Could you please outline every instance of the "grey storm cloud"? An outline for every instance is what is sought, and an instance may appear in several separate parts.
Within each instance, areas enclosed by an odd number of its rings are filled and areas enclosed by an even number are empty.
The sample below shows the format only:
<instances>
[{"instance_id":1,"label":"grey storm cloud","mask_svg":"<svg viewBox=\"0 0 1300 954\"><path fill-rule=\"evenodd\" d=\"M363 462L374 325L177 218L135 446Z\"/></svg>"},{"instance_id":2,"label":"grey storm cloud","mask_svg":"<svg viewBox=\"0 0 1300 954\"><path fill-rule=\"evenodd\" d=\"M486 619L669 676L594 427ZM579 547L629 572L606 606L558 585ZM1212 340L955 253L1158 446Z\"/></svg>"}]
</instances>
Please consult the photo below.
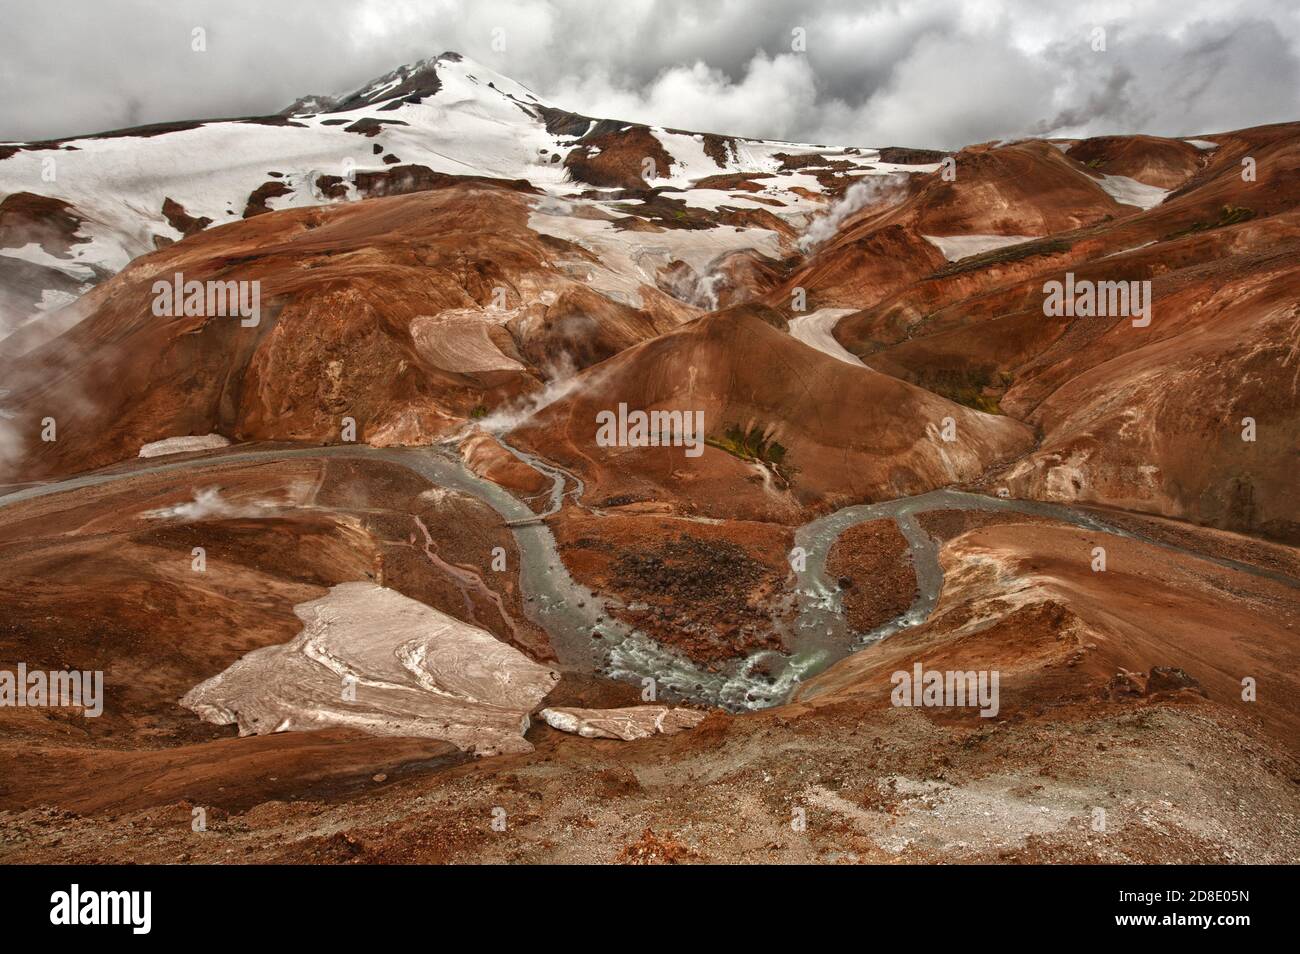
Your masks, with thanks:
<instances>
[{"instance_id":1,"label":"grey storm cloud","mask_svg":"<svg viewBox=\"0 0 1300 954\"><path fill-rule=\"evenodd\" d=\"M1041 0L824 0L720 0L420 0L49 0L39 3L0 0L0 141L54 138L146 123L275 112L304 94L341 93L405 63L454 49L513 78L561 106L587 114L704 131L825 143L947 147L1024 135L1199 134L1293 119L1300 96L1300 14L1292 0L1104 2ZM192 49L195 29L204 30L206 51Z\"/></svg>"}]
</instances>

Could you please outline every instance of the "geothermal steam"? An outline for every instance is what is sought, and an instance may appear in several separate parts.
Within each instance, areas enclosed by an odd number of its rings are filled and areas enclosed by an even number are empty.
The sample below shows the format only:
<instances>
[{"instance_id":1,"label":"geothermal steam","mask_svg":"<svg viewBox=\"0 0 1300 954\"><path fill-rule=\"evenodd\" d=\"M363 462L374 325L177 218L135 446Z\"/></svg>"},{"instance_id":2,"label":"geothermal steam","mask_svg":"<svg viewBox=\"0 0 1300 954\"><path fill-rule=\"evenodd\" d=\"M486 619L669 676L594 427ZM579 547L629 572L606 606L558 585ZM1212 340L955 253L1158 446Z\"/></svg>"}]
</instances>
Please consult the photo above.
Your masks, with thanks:
<instances>
[{"instance_id":1,"label":"geothermal steam","mask_svg":"<svg viewBox=\"0 0 1300 954\"><path fill-rule=\"evenodd\" d=\"M894 174L885 176L872 176L861 179L850 187L839 200L835 201L826 212L814 219L798 242L799 249L806 253L835 235L846 218L868 206L884 203L895 204L905 198L906 175Z\"/></svg>"}]
</instances>

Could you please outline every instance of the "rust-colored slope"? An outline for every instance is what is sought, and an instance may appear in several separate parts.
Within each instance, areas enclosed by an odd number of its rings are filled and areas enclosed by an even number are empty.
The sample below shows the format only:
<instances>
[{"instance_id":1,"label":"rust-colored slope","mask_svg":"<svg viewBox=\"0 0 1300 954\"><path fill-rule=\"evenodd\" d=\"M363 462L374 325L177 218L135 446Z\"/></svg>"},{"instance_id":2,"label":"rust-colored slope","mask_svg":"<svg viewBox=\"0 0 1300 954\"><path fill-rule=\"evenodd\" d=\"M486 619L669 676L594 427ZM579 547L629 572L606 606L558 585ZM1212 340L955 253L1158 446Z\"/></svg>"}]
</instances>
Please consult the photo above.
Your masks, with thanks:
<instances>
[{"instance_id":1,"label":"rust-colored slope","mask_svg":"<svg viewBox=\"0 0 1300 954\"><path fill-rule=\"evenodd\" d=\"M780 307L788 306L794 288L806 289L810 308L829 307L869 308L945 267L945 256L925 236L947 237L971 235L1044 236L1129 216L1138 210L1115 201L1080 164L1065 157L1060 150L1043 141L1029 141L1001 147L972 146L956 154L953 169L911 176L902 197L888 193L848 218L833 239L823 244L765 300Z\"/></svg>"},{"instance_id":2,"label":"rust-colored slope","mask_svg":"<svg viewBox=\"0 0 1300 954\"><path fill-rule=\"evenodd\" d=\"M1215 233L1233 225L1278 215L1295 208L1300 195L1300 123L1250 129L1216 136L1219 148L1200 156L1200 169L1162 202L1144 213L1128 205L1086 226L1045 233L1034 231L1029 220L1022 224L1023 231L1003 234L1044 235L1040 240L1001 248L944 265L942 261L911 284L895 283L857 303L845 300L844 305L864 310L839 322L835 335L850 351L863 356L904 339L948 330L947 318L999 317L1041 302L1041 274L1059 273L1126 252L1145 249L1137 259L1127 256L1102 268L1124 268L1135 259L1160 272L1228 254ZM939 177L937 173L906 203L888 215L891 220L912 217L921 220L948 214L942 207L928 208L947 193L930 181ZM1059 154L1048 168L1073 175L1085 190L1097 189L1091 176L1100 172ZM1243 180L1241 159L1255 159L1256 180ZM880 227L882 217L852 225L856 230ZM947 185L959 193L963 182L960 164L956 181ZM1164 245L1175 240L1200 238L1208 242ZM1031 211L1045 201L1031 197L1024 201ZM1147 184L1167 187L1153 174ZM1110 151L1124 151L1110 139L1106 140ZM817 294L817 282L811 281L810 297ZM980 227L961 230L978 235Z\"/></svg>"},{"instance_id":3,"label":"rust-colored slope","mask_svg":"<svg viewBox=\"0 0 1300 954\"><path fill-rule=\"evenodd\" d=\"M86 742L135 738L145 725L155 739L187 740L206 731L175 701L195 684L220 672L253 648L287 642L303 628L291 609L342 581L373 580L482 627L544 659L549 653L545 635L525 621L513 576L488 570L493 546L513 552L513 541L493 510L456 494L423 495L428 484L405 468L381 461L299 460L223 465L149 474L9 505L0 511L0 605L7 607L0 635L0 662L9 667L24 660L31 669L104 670L106 683L105 714L92 720L29 709L0 709L9 730ZM465 581L466 568L500 588L501 603ZM195 546L204 549L202 569L195 569ZM421 523L433 538L428 547Z\"/></svg>"},{"instance_id":4,"label":"rust-colored slope","mask_svg":"<svg viewBox=\"0 0 1300 954\"><path fill-rule=\"evenodd\" d=\"M809 348L752 315L732 313L706 317L630 349L583 373L576 391L539 412L517 435L544 454L580 470L590 481L588 496L593 500L634 492L689 500L700 512L740 516L768 512L790 518L790 503L823 507L917 493L952 482L972 479L994 462L1026 451L1031 443L1028 429L1014 421L972 411L885 375L848 365ZM596 413L616 410L621 402L632 410L702 410L708 437L721 445L734 444L737 434L766 441L766 468L712 445L698 458L687 458L682 448L605 448L596 446ZM957 439L948 443L940 437L945 418L953 418ZM741 494L751 480L767 491L761 495Z\"/></svg>"},{"instance_id":5,"label":"rust-colored slope","mask_svg":"<svg viewBox=\"0 0 1300 954\"><path fill-rule=\"evenodd\" d=\"M1201 169L1206 159L1206 153L1185 141L1141 135L1096 137L1074 142L1064 152L1069 158L1085 165L1099 173L1109 175L1122 175L1146 184L1166 189L1177 189Z\"/></svg>"},{"instance_id":6,"label":"rust-colored slope","mask_svg":"<svg viewBox=\"0 0 1300 954\"><path fill-rule=\"evenodd\" d=\"M676 324L675 303L650 288L645 311L607 302L553 266L559 258L575 253L564 241L540 235L527 226L531 200L508 187L455 183L431 191L328 208L282 211L202 233L138 261L85 299L91 315L62 338L0 369L18 402L9 430L23 439L17 470L24 478L83 470L133 456L143 443L171 435L220 432L234 439L339 440L345 416L356 420L356 439L380 443L424 441L446 433L476 410L539 386L538 367L562 359L580 367ZM155 317L155 281L171 282L178 272L188 281L260 282L260 321L246 327L238 317ZM50 416L57 422L57 441L40 441L41 421Z\"/></svg>"},{"instance_id":7,"label":"rust-colored slope","mask_svg":"<svg viewBox=\"0 0 1300 954\"><path fill-rule=\"evenodd\" d=\"M1088 176L1080 174L1080 167L1047 142L1033 140L1000 147L968 147L955 155L955 176L948 182L940 172L928 176L923 187L889 219L912 226L922 234L940 236L970 234L1023 235L1041 236L1089 225L1134 211L1115 201Z\"/></svg>"},{"instance_id":8,"label":"rust-colored slope","mask_svg":"<svg viewBox=\"0 0 1300 954\"><path fill-rule=\"evenodd\" d=\"M1217 135L1218 148L1200 158L1204 167L1162 203L1145 212L954 262L837 323L836 338L874 367L973 406L1000 409L1035 426L1044 436L1038 452L1003 475L1000 481L1021 495L1108 503L1293 539L1298 515L1290 490L1300 422L1297 417L1296 289L1300 276L1300 141L1295 124ZM1135 328L1127 317L1075 318L1044 316L1045 282L1063 279L1069 271L1077 282L1151 282L1151 324ZM1260 429L1255 443L1240 440L1244 417L1254 417ZM1242 157L1255 158L1257 178L1243 177ZM1107 140L1106 148L1126 154L1152 150L1148 143L1127 151Z\"/></svg>"},{"instance_id":9,"label":"rust-colored slope","mask_svg":"<svg viewBox=\"0 0 1300 954\"><path fill-rule=\"evenodd\" d=\"M1295 622L1300 605L1296 589L1145 544L1055 524L994 523L968 532L945 544L941 556L946 578L940 603L927 625L902 632L841 661L807 683L798 698L819 707L853 698L875 698L882 707L890 707L891 674L921 661L925 669L1000 672L1000 719L1018 720L1047 709L1097 705L1106 698L1141 704L1142 688L1156 693L1157 685L1115 677L1124 670L1144 677L1155 667L1184 670L1196 683L1193 691L1172 689L1174 696L1191 704L1205 697L1293 748L1300 725L1296 672L1300 635ZM1101 544L1108 551L1106 572L1093 572L1093 548ZM1244 678L1255 680L1258 701L1243 701ZM983 721L971 710L948 710L952 717Z\"/></svg>"},{"instance_id":10,"label":"rust-colored slope","mask_svg":"<svg viewBox=\"0 0 1300 954\"><path fill-rule=\"evenodd\" d=\"M0 759L22 765L0 783L0 806L55 804L84 811L196 799L207 805L244 805L369 778L400 766L455 756L454 748L437 741L374 738L343 730L235 740L232 729L208 726L178 704L179 697L256 648L289 642L303 627L292 608L344 581L371 580L486 629L539 659L551 657L545 634L526 619L515 575L490 568L493 547L503 547L518 566L512 538L495 513L470 497L430 489L424 481L401 466L374 460L300 458L147 474L9 505L0 511L0 668L103 671L103 714L89 719L72 709L0 708ZM194 547L204 549L202 569L196 569Z\"/></svg>"},{"instance_id":11,"label":"rust-colored slope","mask_svg":"<svg viewBox=\"0 0 1300 954\"><path fill-rule=\"evenodd\" d=\"M1296 499L1296 457L1300 442L1300 314L1295 290L1300 287L1300 240L1279 248L1179 272L1154 283L1153 332L1121 319L1093 340L1077 342L1075 353L1044 369L1022 389L1046 394L1028 418L1047 434L1036 452L1007 471L1003 479L1016 495L1107 503L1300 542L1300 511ZM1018 400L1020 389L1012 388L1007 400ZM1248 419L1254 422L1254 434L1247 434Z\"/></svg>"}]
</instances>

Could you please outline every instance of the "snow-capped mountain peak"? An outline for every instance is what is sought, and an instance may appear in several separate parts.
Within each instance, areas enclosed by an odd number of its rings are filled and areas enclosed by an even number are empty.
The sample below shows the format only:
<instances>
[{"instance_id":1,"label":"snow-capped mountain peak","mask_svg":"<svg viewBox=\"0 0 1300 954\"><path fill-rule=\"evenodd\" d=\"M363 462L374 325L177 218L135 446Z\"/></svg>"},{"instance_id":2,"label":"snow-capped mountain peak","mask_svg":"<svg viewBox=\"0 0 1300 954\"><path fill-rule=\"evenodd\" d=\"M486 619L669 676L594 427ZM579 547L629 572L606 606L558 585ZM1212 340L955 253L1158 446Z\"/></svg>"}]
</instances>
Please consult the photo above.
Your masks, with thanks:
<instances>
[{"instance_id":1,"label":"snow-capped mountain peak","mask_svg":"<svg viewBox=\"0 0 1300 954\"><path fill-rule=\"evenodd\" d=\"M429 189L457 176L510 180L561 200L628 189L669 191L678 202L713 217L724 206L802 224L823 202L818 193L843 191L855 176L887 174L897 169L874 150L840 149L695 133L585 116L550 103L519 82L452 51L400 67L338 96L304 96L279 114L249 118L183 121L47 142L0 144L0 271L22 273L0 283L0 341L20 324L64 305L136 258L199 231L285 208L321 205ZM53 231L40 224L51 216L68 227ZM758 180L730 184L735 176L758 176ZM760 229L768 245L777 235ZM612 217L626 212L606 210L599 214Z\"/></svg>"},{"instance_id":2,"label":"snow-capped mountain peak","mask_svg":"<svg viewBox=\"0 0 1300 954\"><path fill-rule=\"evenodd\" d=\"M369 107L391 110L398 109L403 103L418 104L442 90L445 83L455 84L457 80L481 84L521 101L543 103L531 90L513 80L454 51L447 52L399 67L353 90L337 96L309 96L301 98L282 111L281 115L296 116L344 112Z\"/></svg>"}]
</instances>

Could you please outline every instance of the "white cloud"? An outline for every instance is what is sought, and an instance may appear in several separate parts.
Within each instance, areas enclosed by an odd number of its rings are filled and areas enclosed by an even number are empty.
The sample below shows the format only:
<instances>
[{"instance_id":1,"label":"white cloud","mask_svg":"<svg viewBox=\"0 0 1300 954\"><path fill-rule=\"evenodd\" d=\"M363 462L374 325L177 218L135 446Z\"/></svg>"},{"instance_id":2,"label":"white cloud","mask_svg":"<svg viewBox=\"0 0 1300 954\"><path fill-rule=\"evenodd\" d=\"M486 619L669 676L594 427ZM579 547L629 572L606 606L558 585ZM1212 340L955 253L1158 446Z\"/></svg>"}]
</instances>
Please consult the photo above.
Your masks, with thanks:
<instances>
[{"instance_id":1,"label":"white cloud","mask_svg":"<svg viewBox=\"0 0 1300 954\"><path fill-rule=\"evenodd\" d=\"M732 81L725 73L698 60L690 67L679 66L666 69L640 91L613 88L608 75L602 72L561 83L547 95L562 104L581 102L584 113L689 129L755 136L769 135L773 128L802 128L817 111L816 78L806 59L790 53L771 58L760 52L753 57L740 81Z\"/></svg>"},{"instance_id":2,"label":"white cloud","mask_svg":"<svg viewBox=\"0 0 1300 954\"><path fill-rule=\"evenodd\" d=\"M812 141L949 147L1037 132L1193 134L1292 119L1300 96L1300 24L1290 0L1189 1L1175 5L1162 0L908 0L722 0L705 4L688 0L283 0L272 5L256 0L84 0L71 4L30 4L8 12L0 43L0 139L53 137L147 122L274 111L303 94L341 92L405 63L452 48L481 61L577 112L683 128ZM190 51L190 30L197 25L208 29L208 53ZM1099 25L1107 30L1107 51L1092 52L1089 32ZM791 29L806 30L807 52L791 51ZM505 50L492 48L497 29L504 31Z\"/></svg>"}]
</instances>

